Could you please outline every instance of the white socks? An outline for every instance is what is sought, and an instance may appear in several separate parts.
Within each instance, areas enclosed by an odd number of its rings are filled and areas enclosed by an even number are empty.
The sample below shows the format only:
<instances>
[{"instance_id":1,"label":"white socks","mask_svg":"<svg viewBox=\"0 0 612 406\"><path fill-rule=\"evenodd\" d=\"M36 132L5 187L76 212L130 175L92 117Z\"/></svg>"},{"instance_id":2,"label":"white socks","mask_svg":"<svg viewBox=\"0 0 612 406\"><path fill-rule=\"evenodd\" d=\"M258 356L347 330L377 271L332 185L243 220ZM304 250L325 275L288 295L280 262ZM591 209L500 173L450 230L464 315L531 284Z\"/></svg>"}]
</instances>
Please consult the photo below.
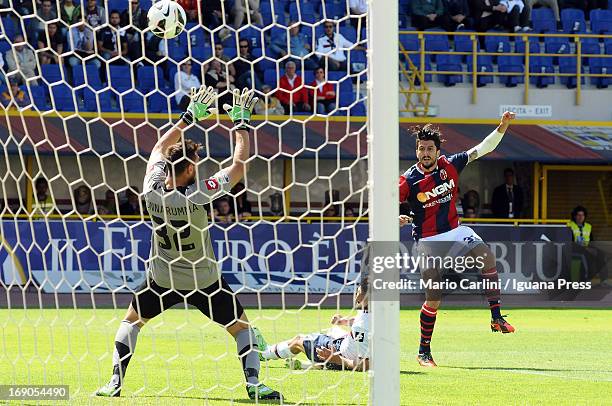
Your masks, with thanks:
<instances>
[{"instance_id":1,"label":"white socks","mask_svg":"<svg viewBox=\"0 0 612 406\"><path fill-rule=\"evenodd\" d=\"M273 360L281 358L284 359L291 358L296 355L291 352L289 348L289 341L284 341L274 345L268 346L266 350L261 353L263 357L268 360Z\"/></svg>"}]
</instances>

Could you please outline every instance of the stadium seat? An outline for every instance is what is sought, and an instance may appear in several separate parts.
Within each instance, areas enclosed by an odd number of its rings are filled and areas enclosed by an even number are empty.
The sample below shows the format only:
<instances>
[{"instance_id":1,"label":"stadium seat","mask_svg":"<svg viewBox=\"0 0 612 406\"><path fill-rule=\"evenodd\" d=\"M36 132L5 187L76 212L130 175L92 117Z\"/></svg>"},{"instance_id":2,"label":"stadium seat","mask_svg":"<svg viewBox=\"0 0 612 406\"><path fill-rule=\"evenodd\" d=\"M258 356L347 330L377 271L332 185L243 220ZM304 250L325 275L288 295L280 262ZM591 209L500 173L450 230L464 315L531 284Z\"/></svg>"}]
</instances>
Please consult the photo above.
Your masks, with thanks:
<instances>
[{"instance_id":1,"label":"stadium seat","mask_svg":"<svg viewBox=\"0 0 612 406\"><path fill-rule=\"evenodd\" d=\"M461 60L461 56L457 55L438 55L437 60L437 71L445 72L462 71ZM446 86L453 86L457 83L463 83L463 76L459 74L438 74L438 82L442 83Z\"/></svg>"},{"instance_id":2,"label":"stadium seat","mask_svg":"<svg viewBox=\"0 0 612 406\"><path fill-rule=\"evenodd\" d=\"M557 31L557 23L555 19L553 11L547 7L541 7L532 9L532 17L533 29L535 33L540 33L553 32L553 33Z\"/></svg>"},{"instance_id":3,"label":"stadium seat","mask_svg":"<svg viewBox=\"0 0 612 406\"><path fill-rule=\"evenodd\" d=\"M350 66L351 72L360 72L365 70L367 66L367 56L365 51L359 50L351 50L349 53L350 62Z\"/></svg>"},{"instance_id":4,"label":"stadium seat","mask_svg":"<svg viewBox=\"0 0 612 406\"><path fill-rule=\"evenodd\" d=\"M116 10L120 12L120 13L127 9L129 3L124 0L108 0L108 9L109 15L111 11Z\"/></svg>"},{"instance_id":5,"label":"stadium seat","mask_svg":"<svg viewBox=\"0 0 612 406\"><path fill-rule=\"evenodd\" d=\"M145 94L150 92L158 87L165 87L165 82L162 69L159 66L156 68L152 66L142 66L138 68L137 83L137 88ZM158 80L156 85L156 76Z\"/></svg>"},{"instance_id":6,"label":"stadium seat","mask_svg":"<svg viewBox=\"0 0 612 406\"><path fill-rule=\"evenodd\" d=\"M365 104L362 102L357 102L355 105L350 108L350 115L353 116L366 116L367 112Z\"/></svg>"},{"instance_id":7,"label":"stadium seat","mask_svg":"<svg viewBox=\"0 0 612 406\"><path fill-rule=\"evenodd\" d=\"M73 91L67 84L61 83L51 87L51 104L54 110L59 111L76 111L73 94Z\"/></svg>"},{"instance_id":8,"label":"stadium seat","mask_svg":"<svg viewBox=\"0 0 612 406\"><path fill-rule=\"evenodd\" d=\"M601 34L612 33L612 10L607 10L595 9L590 11L590 17L591 29L592 33L597 34Z\"/></svg>"},{"instance_id":9,"label":"stadium seat","mask_svg":"<svg viewBox=\"0 0 612 406\"><path fill-rule=\"evenodd\" d=\"M30 86L31 98L34 104L38 109L42 111L49 110L49 105L47 101L47 95L46 86L38 85L40 86Z\"/></svg>"},{"instance_id":10,"label":"stadium seat","mask_svg":"<svg viewBox=\"0 0 612 406\"><path fill-rule=\"evenodd\" d=\"M167 40L168 52L168 57L175 62L179 62L183 60L187 57L188 52L187 37L184 31L183 33L176 38Z\"/></svg>"},{"instance_id":11,"label":"stadium seat","mask_svg":"<svg viewBox=\"0 0 612 406\"><path fill-rule=\"evenodd\" d=\"M274 3L274 16L273 18L272 6L270 2L260 2L260 9L262 16L264 26L269 26L275 23L281 25L286 25L285 13L284 9L284 3L276 1Z\"/></svg>"},{"instance_id":12,"label":"stadium seat","mask_svg":"<svg viewBox=\"0 0 612 406\"><path fill-rule=\"evenodd\" d=\"M538 41L538 38L534 37L529 37L529 53L532 54L540 53L540 45ZM526 46L525 42L521 39L517 38L515 44L515 53L522 54L524 54L526 50Z\"/></svg>"},{"instance_id":13,"label":"stadium seat","mask_svg":"<svg viewBox=\"0 0 612 406\"><path fill-rule=\"evenodd\" d=\"M591 74L612 74L612 58L603 58L591 57L589 63L589 70ZM591 77L591 84L599 88L606 88L612 83L612 79L609 77Z\"/></svg>"},{"instance_id":14,"label":"stadium seat","mask_svg":"<svg viewBox=\"0 0 612 406\"><path fill-rule=\"evenodd\" d=\"M405 51L416 51L420 50L420 46L418 38L416 34L400 34L399 37L399 41L400 43L403 47ZM401 55L402 58L405 55Z\"/></svg>"},{"instance_id":15,"label":"stadium seat","mask_svg":"<svg viewBox=\"0 0 612 406\"><path fill-rule=\"evenodd\" d=\"M420 55L412 54L414 55L409 55L410 62L419 70L421 69L421 59ZM424 55L424 61L425 63L423 69L426 71L432 71L431 64L431 59L429 55ZM429 73L425 73L425 82L432 82L432 75ZM407 60L406 65L406 69L410 72L410 65ZM414 83L418 83L417 79Z\"/></svg>"},{"instance_id":16,"label":"stadium seat","mask_svg":"<svg viewBox=\"0 0 612 406\"><path fill-rule=\"evenodd\" d=\"M80 86L84 84L91 88L95 90L99 90L104 87L102 82L100 78L100 70L96 66L92 65L86 65L84 70L82 65L78 65L73 68L73 82L75 87Z\"/></svg>"},{"instance_id":17,"label":"stadium seat","mask_svg":"<svg viewBox=\"0 0 612 406\"><path fill-rule=\"evenodd\" d=\"M430 52L433 51L450 51L450 46L447 35L441 35L425 34L425 50ZM444 31L437 29L430 29L425 32L444 32ZM432 55L432 60L436 60L436 54Z\"/></svg>"},{"instance_id":18,"label":"stadium seat","mask_svg":"<svg viewBox=\"0 0 612 406\"><path fill-rule=\"evenodd\" d=\"M1 38L0 41L0 53L2 53L4 55L7 51L11 49L11 45L6 38Z\"/></svg>"},{"instance_id":19,"label":"stadium seat","mask_svg":"<svg viewBox=\"0 0 612 406\"><path fill-rule=\"evenodd\" d=\"M147 103L148 112L153 113L162 113L169 114L170 112L168 105L168 96L156 91L145 98Z\"/></svg>"},{"instance_id":20,"label":"stadium seat","mask_svg":"<svg viewBox=\"0 0 612 406\"><path fill-rule=\"evenodd\" d=\"M511 53L511 47L509 37L504 35L500 35L498 36L485 36L485 49L487 52L506 53Z\"/></svg>"},{"instance_id":21,"label":"stadium seat","mask_svg":"<svg viewBox=\"0 0 612 406\"><path fill-rule=\"evenodd\" d=\"M114 89L118 92L123 92L129 90L133 88L133 84L130 66L120 66L110 65L109 67L110 79L109 86Z\"/></svg>"},{"instance_id":22,"label":"stadium seat","mask_svg":"<svg viewBox=\"0 0 612 406\"><path fill-rule=\"evenodd\" d=\"M261 48L262 40L262 31L260 28L253 26L246 26L246 28L244 27L238 32L238 36L240 40L245 39L249 41L251 48Z\"/></svg>"},{"instance_id":23,"label":"stadium seat","mask_svg":"<svg viewBox=\"0 0 612 406\"><path fill-rule=\"evenodd\" d=\"M410 27L411 21L409 15L408 15L401 12L400 13L398 17L398 28L400 29L404 29Z\"/></svg>"},{"instance_id":24,"label":"stadium seat","mask_svg":"<svg viewBox=\"0 0 612 406\"><path fill-rule=\"evenodd\" d=\"M576 58L571 58L560 58L559 65L559 73L572 74L576 75L577 71L577 67ZM571 89L575 88L577 84L577 76L561 76L560 79L561 84L565 85ZM585 83L584 77L581 77L581 84ZM581 66L581 73L584 73L584 67Z\"/></svg>"},{"instance_id":25,"label":"stadium seat","mask_svg":"<svg viewBox=\"0 0 612 406\"><path fill-rule=\"evenodd\" d=\"M493 64L491 56L485 55L477 55L477 72L494 72ZM482 76L477 76L477 86L481 87L494 82L494 77L491 75L484 75ZM471 84L473 79L471 74L473 71L473 63L472 58L467 58L467 67L468 79Z\"/></svg>"},{"instance_id":26,"label":"stadium seat","mask_svg":"<svg viewBox=\"0 0 612 406\"><path fill-rule=\"evenodd\" d=\"M108 90L98 92L94 92L88 89L84 89L83 92L84 106L86 111L93 112L103 112L118 111L117 108L112 106L111 95L114 95L112 91Z\"/></svg>"},{"instance_id":27,"label":"stadium seat","mask_svg":"<svg viewBox=\"0 0 612 406\"><path fill-rule=\"evenodd\" d=\"M136 91L131 91L120 96L121 100L123 104L123 110L127 112L136 112L141 113L145 111L145 101L143 96Z\"/></svg>"},{"instance_id":28,"label":"stadium seat","mask_svg":"<svg viewBox=\"0 0 612 406\"><path fill-rule=\"evenodd\" d=\"M50 84L64 81L60 67L62 65L50 64L45 64L40 66L41 70L42 77Z\"/></svg>"},{"instance_id":29,"label":"stadium seat","mask_svg":"<svg viewBox=\"0 0 612 406\"><path fill-rule=\"evenodd\" d=\"M471 54L473 51L474 42L469 35L456 35L454 38L454 50L457 52L466 52ZM480 42L476 39L475 44L476 42L476 52L480 51ZM467 55L462 55L462 61L467 61L465 60L471 59L471 56Z\"/></svg>"},{"instance_id":30,"label":"stadium seat","mask_svg":"<svg viewBox=\"0 0 612 406\"><path fill-rule=\"evenodd\" d=\"M347 15L347 4L344 2L336 2L327 0L325 3L325 18L329 19L338 20L342 18ZM323 14L321 14L321 18L324 18Z\"/></svg>"},{"instance_id":31,"label":"stadium seat","mask_svg":"<svg viewBox=\"0 0 612 406\"><path fill-rule=\"evenodd\" d=\"M584 13L582 10L578 9L567 8L561 10L561 20L564 33L586 33L586 23Z\"/></svg>"},{"instance_id":32,"label":"stadium seat","mask_svg":"<svg viewBox=\"0 0 612 406\"><path fill-rule=\"evenodd\" d=\"M539 88L543 88L555 83L555 78L552 74L555 72L553 64L552 57L540 56L532 56L530 59L530 73L537 73L546 74L550 73L551 75L535 76L530 76L530 83L534 85Z\"/></svg>"},{"instance_id":33,"label":"stadium seat","mask_svg":"<svg viewBox=\"0 0 612 406\"><path fill-rule=\"evenodd\" d=\"M356 30L353 26L349 25L345 25L347 26L340 26L340 28L339 32L349 41L353 43L357 43L357 34Z\"/></svg>"},{"instance_id":34,"label":"stadium seat","mask_svg":"<svg viewBox=\"0 0 612 406\"><path fill-rule=\"evenodd\" d=\"M264 72L264 83L268 85L273 89L274 89L278 86L277 81L277 70L275 69L266 69ZM279 78L282 75L278 75Z\"/></svg>"},{"instance_id":35,"label":"stadium seat","mask_svg":"<svg viewBox=\"0 0 612 406\"><path fill-rule=\"evenodd\" d=\"M581 42L581 53L584 55L596 55L601 54L601 50L600 45L598 39L594 38L582 38L580 42ZM585 56L583 59L583 65L588 65L590 56Z\"/></svg>"},{"instance_id":36,"label":"stadium seat","mask_svg":"<svg viewBox=\"0 0 612 406\"><path fill-rule=\"evenodd\" d=\"M298 8L298 2L291 2L289 6L289 15L291 21L299 21L313 24L321 21L316 17L314 8L312 4L302 1L301 1Z\"/></svg>"},{"instance_id":37,"label":"stadium seat","mask_svg":"<svg viewBox=\"0 0 612 406\"><path fill-rule=\"evenodd\" d=\"M260 60L258 60L257 65L261 70L265 72L265 70L270 69L275 69L276 67L276 59L275 59L268 56ZM257 48L252 50L252 54L255 58L259 58L262 56L262 52L263 52L261 48ZM298 70L300 69L298 66Z\"/></svg>"},{"instance_id":38,"label":"stadium seat","mask_svg":"<svg viewBox=\"0 0 612 406\"><path fill-rule=\"evenodd\" d=\"M513 56L503 55L498 57L498 71L501 73L524 73L523 57L519 56ZM524 82L524 76L520 75L501 75L499 80L501 84L503 84L507 87L514 87L518 84Z\"/></svg>"},{"instance_id":39,"label":"stadium seat","mask_svg":"<svg viewBox=\"0 0 612 406\"><path fill-rule=\"evenodd\" d=\"M551 37L547 37L545 40L545 53L554 54L570 54L570 43L568 38ZM558 59L564 59L562 58L553 57L553 64L558 64Z\"/></svg>"},{"instance_id":40,"label":"stadium seat","mask_svg":"<svg viewBox=\"0 0 612 406\"><path fill-rule=\"evenodd\" d=\"M8 16L4 16L0 18L2 31L6 37L12 41L14 37L17 32L17 29L12 19Z\"/></svg>"},{"instance_id":41,"label":"stadium seat","mask_svg":"<svg viewBox=\"0 0 612 406\"><path fill-rule=\"evenodd\" d=\"M354 103L356 99L354 92L352 90L348 92L343 92L342 90L339 94L339 107L347 107Z\"/></svg>"},{"instance_id":42,"label":"stadium seat","mask_svg":"<svg viewBox=\"0 0 612 406\"><path fill-rule=\"evenodd\" d=\"M606 55L612 55L612 38L608 38L604 40L604 51Z\"/></svg>"}]
</instances>

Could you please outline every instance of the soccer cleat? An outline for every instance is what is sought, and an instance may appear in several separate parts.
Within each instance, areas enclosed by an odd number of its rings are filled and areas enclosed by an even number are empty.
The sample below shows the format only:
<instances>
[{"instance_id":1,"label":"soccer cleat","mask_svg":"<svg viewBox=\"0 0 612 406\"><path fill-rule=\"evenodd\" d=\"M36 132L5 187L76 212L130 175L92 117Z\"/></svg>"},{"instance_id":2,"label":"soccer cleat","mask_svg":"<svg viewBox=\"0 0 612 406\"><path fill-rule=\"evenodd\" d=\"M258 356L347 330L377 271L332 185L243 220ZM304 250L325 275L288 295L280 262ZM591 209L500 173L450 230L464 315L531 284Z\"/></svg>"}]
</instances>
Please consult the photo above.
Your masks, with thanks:
<instances>
[{"instance_id":1,"label":"soccer cleat","mask_svg":"<svg viewBox=\"0 0 612 406\"><path fill-rule=\"evenodd\" d=\"M260 331L257 327L252 327L253 332L256 340L256 344L257 348L259 351L259 357L260 361L267 361L267 359L263 357L263 353L267 348L267 343L265 339Z\"/></svg>"},{"instance_id":2,"label":"soccer cleat","mask_svg":"<svg viewBox=\"0 0 612 406\"><path fill-rule=\"evenodd\" d=\"M417 359L420 365L424 367L437 367L437 365L433 359L433 358L430 352L426 352L428 353L419 353L417 357Z\"/></svg>"},{"instance_id":3,"label":"soccer cleat","mask_svg":"<svg viewBox=\"0 0 612 406\"><path fill-rule=\"evenodd\" d=\"M496 318L491 320L491 331L494 332L511 333L515 332L516 329L505 320L503 316L502 317Z\"/></svg>"},{"instance_id":4,"label":"soccer cleat","mask_svg":"<svg viewBox=\"0 0 612 406\"><path fill-rule=\"evenodd\" d=\"M292 358L290 358L285 361L286 368L293 370L301 370L302 368L302 362L298 359Z\"/></svg>"},{"instance_id":5,"label":"soccer cleat","mask_svg":"<svg viewBox=\"0 0 612 406\"><path fill-rule=\"evenodd\" d=\"M282 395L278 392L273 390L262 383L258 383L260 384L254 385L250 384L246 387L249 398L253 400L282 400Z\"/></svg>"},{"instance_id":6,"label":"soccer cleat","mask_svg":"<svg viewBox=\"0 0 612 406\"><path fill-rule=\"evenodd\" d=\"M96 391L95 395L97 396L104 397L118 397L120 396L121 388L120 386L113 384L109 382L105 385Z\"/></svg>"}]
</instances>

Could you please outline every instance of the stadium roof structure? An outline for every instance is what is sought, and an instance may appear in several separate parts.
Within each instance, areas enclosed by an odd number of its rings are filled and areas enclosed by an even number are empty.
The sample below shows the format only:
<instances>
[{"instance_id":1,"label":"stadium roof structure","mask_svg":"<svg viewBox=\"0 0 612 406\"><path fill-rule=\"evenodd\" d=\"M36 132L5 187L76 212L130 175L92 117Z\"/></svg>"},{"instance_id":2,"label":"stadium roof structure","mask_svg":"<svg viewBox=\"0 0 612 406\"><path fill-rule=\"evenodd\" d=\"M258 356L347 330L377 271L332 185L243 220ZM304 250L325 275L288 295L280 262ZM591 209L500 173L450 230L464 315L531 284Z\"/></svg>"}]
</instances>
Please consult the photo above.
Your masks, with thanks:
<instances>
[{"instance_id":1,"label":"stadium roof structure","mask_svg":"<svg viewBox=\"0 0 612 406\"><path fill-rule=\"evenodd\" d=\"M117 116L109 118L73 116L69 117L28 115L7 115L0 122L0 139L9 153L18 153L18 141L24 154L34 154L34 147L41 154L52 154L96 153L100 155L114 152L122 157L129 157L139 153L147 157L161 131L169 127L168 119L121 118ZM365 156L367 151L366 128L363 118L351 122L335 116L332 120L318 119L303 121L267 121L258 127L253 137L253 152L262 157L309 159L352 159L356 156ZM607 164L612 162L612 127L526 125L512 125L498 149L482 159L490 160L534 161L548 163L578 163ZM448 154L466 150L475 145L494 129L494 124L439 124L444 136L443 152ZM219 122L208 133L207 154L215 158L227 158L232 148L228 129L232 124L228 122ZM400 137L400 159L415 160L414 141L408 133L413 124L404 122L401 126ZM193 128L187 131L187 137L199 142L205 142L201 129Z\"/></svg>"}]
</instances>

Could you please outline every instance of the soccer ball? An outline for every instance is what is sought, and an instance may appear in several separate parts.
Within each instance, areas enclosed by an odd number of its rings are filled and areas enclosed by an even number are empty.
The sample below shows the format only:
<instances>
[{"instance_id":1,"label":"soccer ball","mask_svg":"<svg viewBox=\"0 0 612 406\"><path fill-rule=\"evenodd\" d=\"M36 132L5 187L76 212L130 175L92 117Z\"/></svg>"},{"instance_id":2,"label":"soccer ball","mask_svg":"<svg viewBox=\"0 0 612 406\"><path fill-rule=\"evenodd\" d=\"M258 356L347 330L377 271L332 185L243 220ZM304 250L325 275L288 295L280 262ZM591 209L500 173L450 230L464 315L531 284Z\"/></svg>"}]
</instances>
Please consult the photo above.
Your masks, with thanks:
<instances>
[{"instance_id":1,"label":"soccer ball","mask_svg":"<svg viewBox=\"0 0 612 406\"><path fill-rule=\"evenodd\" d=\"M170 39L176 37L183 31L186 21L186 15L184 10L181 5L172 0L159 0L152 5L147 14L148 20L148 26L153 34L161 38Z\"/></svg>"}]
</instances>

